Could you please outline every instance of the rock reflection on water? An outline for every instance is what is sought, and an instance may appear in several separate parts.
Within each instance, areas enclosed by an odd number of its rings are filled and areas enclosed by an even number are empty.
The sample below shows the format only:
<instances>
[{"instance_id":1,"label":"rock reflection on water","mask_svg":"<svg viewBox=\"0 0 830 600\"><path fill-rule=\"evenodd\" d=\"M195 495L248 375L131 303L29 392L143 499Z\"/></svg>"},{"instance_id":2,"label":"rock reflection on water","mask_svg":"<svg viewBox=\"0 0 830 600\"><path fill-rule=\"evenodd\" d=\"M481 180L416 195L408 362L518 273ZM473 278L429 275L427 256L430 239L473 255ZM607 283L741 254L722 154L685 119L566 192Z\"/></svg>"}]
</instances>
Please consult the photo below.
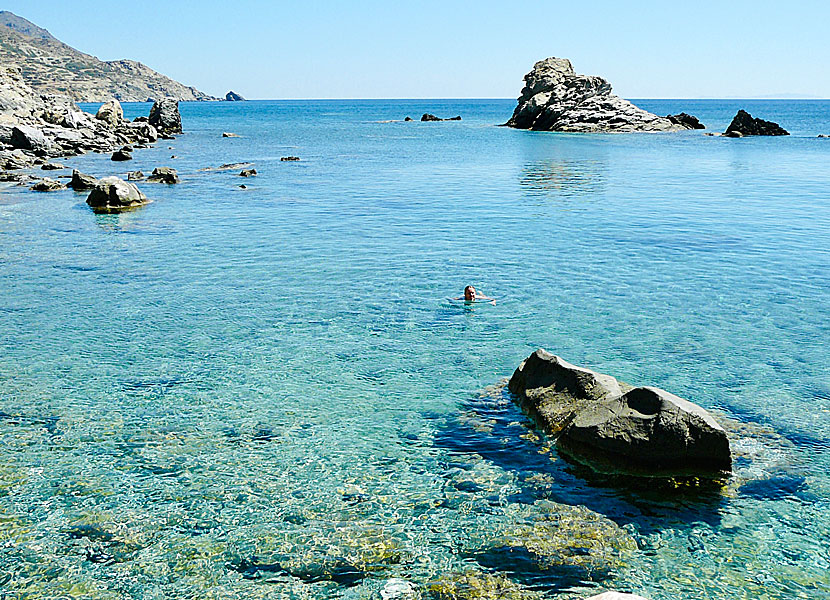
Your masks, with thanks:
<instances>
[{"instance_id":1,"label":"rock reflection on water","mask_svg":"<svg viewBox=\"0 0 830 600\"><path fill-rule=\"evenodd\" d=\"M572 198L604 193L606 188L604 173L607 167L604 162L597 160L577 160L548 159L527 163L522 170L520 178L520 186L527 193L534 196Z\"/></svg>"}]
</instances>

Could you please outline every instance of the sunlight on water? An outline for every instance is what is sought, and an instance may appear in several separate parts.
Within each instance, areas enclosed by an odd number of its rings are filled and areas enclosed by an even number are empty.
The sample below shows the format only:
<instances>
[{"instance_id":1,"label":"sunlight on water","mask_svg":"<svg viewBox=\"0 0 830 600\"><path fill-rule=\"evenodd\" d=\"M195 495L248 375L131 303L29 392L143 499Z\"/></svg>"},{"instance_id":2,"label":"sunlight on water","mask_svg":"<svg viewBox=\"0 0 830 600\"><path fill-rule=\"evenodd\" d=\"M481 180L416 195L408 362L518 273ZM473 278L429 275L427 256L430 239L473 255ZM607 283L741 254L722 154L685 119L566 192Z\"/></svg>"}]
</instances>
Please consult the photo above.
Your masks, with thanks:
<instances>
[{"instance_id":1,"label":"sunlight on water","mask_svg":"<svg viewBox=\"0 0 830 600\"><path fill-rule=\"evenodd\" d=\"M512 101L184 103L185 136L136 153L129 170L174 166L183 180L178 186L139 184L154 203L122 215L94 215L73 191L39 195L4 186L0 194L0 590L7 598L377 598L391 576L413 581L428 598L474 597L486 588L506 598L581 597L612 587L657 599L819 598L830 595L830 366L826 349L830 295L830 144L827 102L764 102L749 109L792 129L790 138L725 140L693 132L671 135L553 135L496 128L512 111ZM501 385L523 358L540 345L575 362L634 383L658 385L713 410L731 431L736 474L722 490L667 490L604 479L566 462L515 406ZM737 109L735 102L648 101L644 107L662 114L686 110L722 129ZM499 299L496 305L463 306L451 300L469 282ZM97 177L121 168L103 156L82 156L66 162ZM463 115L462 123L379 122L425 112ZM258 177L202 168L253 161ZM147 105L127 105L128 117L146 113Z\"/></svg>"}]
</instances>

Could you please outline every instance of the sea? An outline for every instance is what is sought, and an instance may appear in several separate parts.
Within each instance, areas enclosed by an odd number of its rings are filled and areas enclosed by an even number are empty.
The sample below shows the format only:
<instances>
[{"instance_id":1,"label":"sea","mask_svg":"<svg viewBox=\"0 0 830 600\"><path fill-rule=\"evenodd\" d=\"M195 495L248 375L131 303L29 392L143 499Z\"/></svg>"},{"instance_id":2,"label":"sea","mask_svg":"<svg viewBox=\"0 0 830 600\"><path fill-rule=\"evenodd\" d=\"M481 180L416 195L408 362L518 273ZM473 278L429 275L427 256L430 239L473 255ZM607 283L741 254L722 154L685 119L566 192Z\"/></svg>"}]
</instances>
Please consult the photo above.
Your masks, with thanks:
<instances>
[{"instance_id":1,"label":"sea","mask_svg":"<svg viewBox=\"0 0 830 600\"><path fill-rule=\"evenodd\" d=\"M128 164L93 154L64 159L67 175L71 167L99 177L168 165L179 171L179 185L137 183L154 202L122 214L95 214L73 190L39 194L6 183L0 190L0 598L7 599L391 599L584 598L608 589L636 593L652 600L830 599L830 138L830 100L640 100L637 105L659 114L691 112L712 131L723 131L739 108L784 126L791 136L727 139L697 131L663 134L568 134L505 129L515 100L479 100L348 100L181 103L185 134L138 151ZM735 473L723 483L642 480L598 474L568 458L521 412L503 386L518 364L538 347L631 384L661 387L708 409L730 434ZM468 283L497 302L468 305L456 300ZM147 116L150 104L124 104L126 117ZM228 163L251 163L258 175L243 179ZM425 112L462 121L419 122Z\"/></svg>"}]
</instances>

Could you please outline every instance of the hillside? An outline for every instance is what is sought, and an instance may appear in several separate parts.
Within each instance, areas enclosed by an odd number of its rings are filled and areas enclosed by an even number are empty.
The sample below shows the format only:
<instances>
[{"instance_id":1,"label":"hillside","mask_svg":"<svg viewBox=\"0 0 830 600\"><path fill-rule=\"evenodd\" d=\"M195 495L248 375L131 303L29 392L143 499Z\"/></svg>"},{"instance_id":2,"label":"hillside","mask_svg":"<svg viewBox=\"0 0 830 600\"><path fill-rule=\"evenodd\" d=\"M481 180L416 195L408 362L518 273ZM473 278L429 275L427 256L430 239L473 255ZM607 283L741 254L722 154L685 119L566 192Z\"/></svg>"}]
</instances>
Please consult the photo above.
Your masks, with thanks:
<instances>
[{"instance_id":1,"label":"hillside","mask_svg":"<svg viewBox=\"0 0 830 600\"><path fill-rule=\"evenodd\" d=\"M79 102L105 101L114 98L123 101L144 101L150 98L172 97L181 100L219 100L192 87L186 86L153 70L139 62L130 60L102 61L95 57L81 52L56 39L46 30L8 11L0 11L0 61L4 65L19 67L26 83L41 94L64 94Z\"/></svg>"}]
</instances>

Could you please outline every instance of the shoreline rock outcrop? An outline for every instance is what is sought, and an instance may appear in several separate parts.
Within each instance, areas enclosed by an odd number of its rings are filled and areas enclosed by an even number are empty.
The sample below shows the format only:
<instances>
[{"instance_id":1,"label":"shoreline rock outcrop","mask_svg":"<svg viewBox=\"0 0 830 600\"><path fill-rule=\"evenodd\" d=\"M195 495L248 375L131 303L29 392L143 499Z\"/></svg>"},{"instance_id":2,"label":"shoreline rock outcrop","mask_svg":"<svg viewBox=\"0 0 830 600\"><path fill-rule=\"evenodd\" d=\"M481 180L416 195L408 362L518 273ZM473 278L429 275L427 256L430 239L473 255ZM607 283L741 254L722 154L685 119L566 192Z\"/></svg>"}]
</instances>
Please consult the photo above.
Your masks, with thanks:
<instances>
[{"instance_id":1,"label":"shoreline rock outcrop","mask_svg":"<svg viewBox=\"0 0 830 600\"><path fill-rule=\"evenodd\" d=\"M785 136L790 133L776 123L757 118L753 118L749 113L741 109L737 113L723 135L727 137L762 136Z\"/></svg>"},{"instance_id":2,"label":"shoreline rock outcrop","mask_svg":"<svg viewBox=\"0 0 830 600\"><path fill-rule=\"evenodd\" d=\"M83 154L88 151L101 152L112 152L129 143L142 144L153 143L157 138L156 129L148 123L131 123L123 119L123 113L120 105L115 99L103 105L96 116L83 111L67 97L46 95L39 95L26 84L18 67L0 66L0 169L9 170L28 168L41 163L45 159Z\"/></svg>"},{"instance_id":3,"label":"shoreline rock outcrop","mask_svg":"<svg viewBox=\"0 0 830 600\"><path fill-rule=\"evenodd\" d=\"M687 129L705 129L705 125L700 122L698 118L683 112L673 115L667 115L666 118L670 120L670 121Z\"/></svg>"},{"instance_id":4,"label":"shoreline rock outcrop","mask_svg":"<svg viewBox=\"0 0 830 600\"><path fill-rule=\"evenodd\" d=\"M524 78L525 84L513 115L505 125L513 128L546 131L577 132L645 132L680 131L687 127L646 111L611 93L611 84L601 77L576 74L568 59L552 57L536 63L533 68Z\"/></svg>"},{"instance_id":5,"label":"shoreline rock outcrop","mask_svg":"<svg viewBox=\"0 0 830 600\"><path fill-rule=\"evenodd\" d=\"M461 121L462 119L460 115L458 116L447 118L440 118L432 114L428 113L424 113L419 121L426 122L431 122L454 121Z\"/></svg>"},{"instance_id":6,"label":"shoreline rock outcrop","mask_svg":"<svg viewBox=\"0 0 830 600\"><path fill-rule=\"evenodd\" d=\"M725 477L731 470L732 461L729 441L723 428L701 407L658 388L650 387L632 387L611 376L573 365L541 349L529 356L515 371L509 382L509 390L517 397L520 404L548 433L557 437L557 445L568 455L600 472L653 477L699 477L717 479Z\"/></svg>"}]
</instances>

